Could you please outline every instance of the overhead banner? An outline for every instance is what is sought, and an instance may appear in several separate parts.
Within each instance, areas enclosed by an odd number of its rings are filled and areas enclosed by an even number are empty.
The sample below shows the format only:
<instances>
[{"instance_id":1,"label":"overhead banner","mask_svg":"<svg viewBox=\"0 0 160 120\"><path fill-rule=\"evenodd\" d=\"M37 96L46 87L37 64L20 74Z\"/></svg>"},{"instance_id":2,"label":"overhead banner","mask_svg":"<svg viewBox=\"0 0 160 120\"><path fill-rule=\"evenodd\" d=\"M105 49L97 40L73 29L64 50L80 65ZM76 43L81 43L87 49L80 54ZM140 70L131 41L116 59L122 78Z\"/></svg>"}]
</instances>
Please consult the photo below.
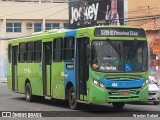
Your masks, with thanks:
<instances>
[{"instance_id":1,"label":"overhead banner","mask_svg":"<svg viewBox=\"0 0 160 120\"><path fill-rule=\"evenodd\" d=\"M69 0L69 18L70 28L78 28L82 27L91 26L99 24L116 25L124 25L124 0Z\"/></svg>"}]
</instances>

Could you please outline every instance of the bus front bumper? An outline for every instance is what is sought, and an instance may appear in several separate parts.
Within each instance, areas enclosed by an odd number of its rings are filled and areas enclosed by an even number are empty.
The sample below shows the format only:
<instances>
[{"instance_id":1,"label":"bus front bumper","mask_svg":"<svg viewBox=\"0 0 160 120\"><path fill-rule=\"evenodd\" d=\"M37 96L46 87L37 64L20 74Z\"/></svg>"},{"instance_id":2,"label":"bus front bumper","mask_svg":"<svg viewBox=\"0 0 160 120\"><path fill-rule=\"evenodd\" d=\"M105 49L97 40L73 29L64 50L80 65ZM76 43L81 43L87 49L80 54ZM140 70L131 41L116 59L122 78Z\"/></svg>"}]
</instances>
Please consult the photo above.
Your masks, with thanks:
<instances>
[{"instance_id":1,"label":"bus front bumper","mask_svg":"<svg viewBox=\"0 0 160 120\"><path fill-rule=\"evenodd\" d=\"M97 86L93 84L92 85L92 86L89 92L89 97L90 95L89 99L90 103L103 103L110 102L108 103L113 102L138 102L138 101L140 102L145 101L143 102L147 101L148 97L148 86L145 86L141 88L127 89L104 89L100 88ZM128 94L120 94L121 92L123 93L128 92Z\"/></svg>"}]
</instances>

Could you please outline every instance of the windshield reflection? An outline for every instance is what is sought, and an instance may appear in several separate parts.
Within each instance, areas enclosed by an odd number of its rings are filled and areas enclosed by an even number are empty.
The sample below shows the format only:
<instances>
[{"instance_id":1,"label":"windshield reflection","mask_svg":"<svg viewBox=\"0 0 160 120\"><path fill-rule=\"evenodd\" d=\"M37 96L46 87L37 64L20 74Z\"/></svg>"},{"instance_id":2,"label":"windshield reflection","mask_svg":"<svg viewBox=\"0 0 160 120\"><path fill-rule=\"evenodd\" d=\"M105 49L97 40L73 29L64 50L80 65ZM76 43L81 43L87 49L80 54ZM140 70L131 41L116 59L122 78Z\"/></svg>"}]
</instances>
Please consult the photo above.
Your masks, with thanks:
<instances>
[{"instance_id":1,"label":"windshield reflection","mask_svg":"<svg viewBox=\"0 0 160 120\"><path fill-rule=\"evenodd\" d=\"M133 40L135 41L117 41L106 40L102 41L93 41L91 47L91 66L93 70L105 72L126 72L147 71L148 69L148 57L147 46L147 42L145 41Z\"/></svg>"}]
</instances>

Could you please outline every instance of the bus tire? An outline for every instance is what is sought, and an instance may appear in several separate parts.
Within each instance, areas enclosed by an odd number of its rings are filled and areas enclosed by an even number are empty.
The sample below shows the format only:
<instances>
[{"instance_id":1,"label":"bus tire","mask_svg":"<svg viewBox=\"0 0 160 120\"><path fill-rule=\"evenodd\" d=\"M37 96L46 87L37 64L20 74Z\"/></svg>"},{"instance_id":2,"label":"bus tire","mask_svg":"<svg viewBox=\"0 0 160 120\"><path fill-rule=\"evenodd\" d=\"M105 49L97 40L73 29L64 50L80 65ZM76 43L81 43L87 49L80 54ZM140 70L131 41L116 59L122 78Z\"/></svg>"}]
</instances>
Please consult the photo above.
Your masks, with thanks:
<instances>
[{"instance_id":1,"label":"bus tire","mask_svg":"<svg viewBox=\"0 0 160 120\"><path fill-rule=\"evenodd\" d=\"M123 102L113 102L112 104L115 109L120 110L124 107L125 103Z\"/></svg>"},{"instance_id":2,"label":"bus tire","mask_svg":"<svg viewBox=\"0 0 160 120\"><path fill-rule=\"evenodd\" d=\"M32 94L31 84L30 83L26 83L25 88L25 97L27 102L32 102L33 101L33 97L34 97Z\"/></svg>"},{"instance_id":3,"label":"bus tire","mask_svg":"<svg viewBox=\"0 0 160 120\"><path fill-rule=\"evenodd\" d=\"M69 106L70 108L75 110L76 109L78 108L78 104L76 99L76 95L75 91L73 87L72 86L69 90L69 95L68 93L69 97L68 96L69 100Z\"/></svg>"},{"instance_id":4,"label":"bus tire","mask_svg":"<svg viewBox=\"0 0 160 120\"><path fill-rule=\"evenodd\" d=\"M159 105L160 103L160 101L153 101L154 106L155 105Z\"/></svg>"}]
</instances>

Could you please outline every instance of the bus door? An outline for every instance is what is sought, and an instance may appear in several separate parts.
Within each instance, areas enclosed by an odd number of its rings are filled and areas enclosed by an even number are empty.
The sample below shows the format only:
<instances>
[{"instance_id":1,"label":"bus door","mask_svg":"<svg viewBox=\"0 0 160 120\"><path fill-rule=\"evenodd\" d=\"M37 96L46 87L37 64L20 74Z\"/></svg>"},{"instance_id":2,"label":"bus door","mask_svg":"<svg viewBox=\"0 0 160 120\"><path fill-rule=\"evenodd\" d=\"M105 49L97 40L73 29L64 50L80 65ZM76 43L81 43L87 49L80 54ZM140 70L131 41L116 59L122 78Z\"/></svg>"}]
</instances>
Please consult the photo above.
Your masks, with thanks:
<instances>
[{"instance_id":1,"label":"bus door","mask_svg":"<svg viewBox=\"0 0 160 120\"><path fill-rule=\"evenodd\" d=\"M43 94L47 96L51 96L51 70L52 56L52 42L46 42L44 43L43 44L43 55L42 70L43 84Z\"/></svg>"},{"instance_id":2,"label":"bus door","mask_svg":"<svg viewBox=\"0 0 160 120\"><path fill-rule=\"evenodd\" d=\"M17 66L18 52L18 46L12 46L12 89L13 91L17 91L18 89L18 85L17 72Z\"/></svg>"},{"instance_id":3,"label":"bus door","mask_svg":"<svg viewBox=\"0 0 160 120\"><path fill-rule=\"evenodd\" d=\"M65 62L65 66L64 75L65 82L66 84L69 80L70 81L72 82L74 86L76 86L75 83L76 85L75 81L76 83L75 70L75 61L74 57L75 58L74 54L75 46L75 37L71 36L68 36L64 38L64 54L63 58Z\"/></svg>"},{"instance_id":4,"label":"bus door","mask_svg":"<svg viewBox=\"0 0 160 120\"><path fill-rule=\"evenodd\" d=\"M77 65L76 64L77 68L77 90L78 88L77 93L77 98L79 98L81 99L79 100L85 100L85 95L87 95L87 87L86 83L89 77L89 64L87 54L89 52L88 50L89 40L89 39L85 37L83 38L78 38L77 41L77 57L76 61ZM80 98L80 94L82 96L84 96Z\"/></svg>"}]
</instances>

